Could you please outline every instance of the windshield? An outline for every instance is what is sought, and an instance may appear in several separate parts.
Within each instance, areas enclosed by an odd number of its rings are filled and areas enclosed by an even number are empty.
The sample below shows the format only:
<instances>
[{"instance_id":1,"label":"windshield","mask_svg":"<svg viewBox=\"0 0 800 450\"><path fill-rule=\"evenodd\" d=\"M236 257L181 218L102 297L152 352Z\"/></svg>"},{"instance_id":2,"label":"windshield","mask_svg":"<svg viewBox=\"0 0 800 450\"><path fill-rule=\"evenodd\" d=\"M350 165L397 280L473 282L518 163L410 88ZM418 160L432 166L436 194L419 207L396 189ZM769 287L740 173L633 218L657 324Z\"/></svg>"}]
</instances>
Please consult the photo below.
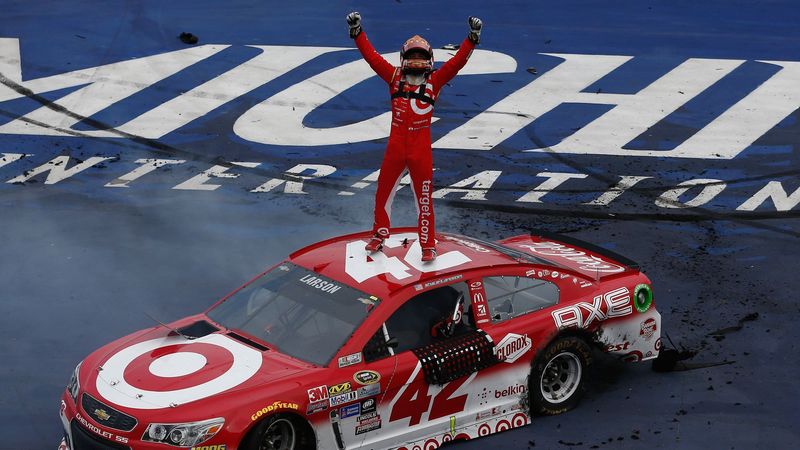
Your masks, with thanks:
<instances>
[{"instance_id":1,"label":"windshield","mask_svg":"<svg viewBox=\"0 0 800 450\"><path fill-rule=\"evenodd\" d=\"M210 318L229 329L240 330L273 346L284 353L317 365L326 365L379 301L376 297L368 295L316 273L290 263L283 263L250 283L207 313Z\"/></svg>"}]
</instances>

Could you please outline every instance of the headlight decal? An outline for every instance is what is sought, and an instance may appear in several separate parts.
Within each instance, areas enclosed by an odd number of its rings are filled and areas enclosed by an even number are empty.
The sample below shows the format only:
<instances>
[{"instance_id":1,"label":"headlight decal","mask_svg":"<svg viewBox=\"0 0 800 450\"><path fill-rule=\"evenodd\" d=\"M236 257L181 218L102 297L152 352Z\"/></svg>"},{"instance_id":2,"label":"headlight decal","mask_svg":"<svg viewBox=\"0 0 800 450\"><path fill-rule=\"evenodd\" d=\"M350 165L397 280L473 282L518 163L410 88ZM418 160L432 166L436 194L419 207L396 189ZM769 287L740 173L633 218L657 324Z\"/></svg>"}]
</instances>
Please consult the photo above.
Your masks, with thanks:
<instances>
[{"instance_id":1,"label":"headlight decal","mask_svg":"<svg viewBox=\"0 0 800 450\"><path fill-rule=\"evenodd\" d=\"M161 443L179 447L191 447L206 441L216 435L222 428L224 424L224 418L216 418L198 422L175 424L169 424L153 423L149 425L142 436L142 440L145 441Z\"/></svg>"}]
</instances>

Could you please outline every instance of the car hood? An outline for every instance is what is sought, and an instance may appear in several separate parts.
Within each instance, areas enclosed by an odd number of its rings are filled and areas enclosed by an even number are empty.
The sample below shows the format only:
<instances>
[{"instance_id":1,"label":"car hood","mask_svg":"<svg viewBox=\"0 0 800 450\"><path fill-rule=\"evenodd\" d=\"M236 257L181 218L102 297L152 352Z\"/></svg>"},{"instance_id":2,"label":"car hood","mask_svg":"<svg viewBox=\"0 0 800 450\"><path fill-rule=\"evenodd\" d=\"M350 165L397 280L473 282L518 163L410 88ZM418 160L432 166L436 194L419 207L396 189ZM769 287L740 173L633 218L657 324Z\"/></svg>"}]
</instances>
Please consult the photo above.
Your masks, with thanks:
<instances>
[{"instance_id":1,"label":"car hood","mask_svg":"<svg viewBox=\"0 0 800 450\"><path fill-rule=\"evenodd\" d=\"M258 386L262 388L313 367L273 350L262 350L246 343L230 334L218 331L193 339L189 339L175 334L164 328L155 328L120 339L106 346L87 359L81 370L81 378L86 378L82 388L103 400L124 409L145 410L170 409L190 403L210 400L229 395L233 392Z\"/></svg>"}]
</instances>

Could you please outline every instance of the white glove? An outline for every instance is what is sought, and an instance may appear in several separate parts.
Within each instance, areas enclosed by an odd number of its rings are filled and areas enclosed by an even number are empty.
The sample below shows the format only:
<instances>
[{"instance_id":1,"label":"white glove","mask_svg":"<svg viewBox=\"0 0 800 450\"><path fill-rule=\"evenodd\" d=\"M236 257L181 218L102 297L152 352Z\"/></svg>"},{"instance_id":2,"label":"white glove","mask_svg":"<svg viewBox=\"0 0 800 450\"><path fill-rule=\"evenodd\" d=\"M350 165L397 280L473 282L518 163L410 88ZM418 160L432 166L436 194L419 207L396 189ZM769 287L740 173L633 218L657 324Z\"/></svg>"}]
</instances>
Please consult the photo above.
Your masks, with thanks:
<instances>
[{"instance_id":1,"label":"white glove","mask_svg":"<svg viewBox=\"0 0 800 450\"><path fill-rule=\"evenodd\" d=\"M480 35L482 28L482 22L479 18L470 16L468 19L469 28L470 28L469 36L468 36L471 41L476 44L479 44L480 40Z\"/></svg>"},{"instance_id":2,"label":"white glove","mask_svg":"<svg viewBox=\"0 0 800 450\"><path fill-rule=\"evenodd\" d=\"M354 39L360 34L362 30L361 23L361 17L359 12L352 12L347 15L346 19L349 27L349 33L350 37Z\"/></svg>"}]
</instances>

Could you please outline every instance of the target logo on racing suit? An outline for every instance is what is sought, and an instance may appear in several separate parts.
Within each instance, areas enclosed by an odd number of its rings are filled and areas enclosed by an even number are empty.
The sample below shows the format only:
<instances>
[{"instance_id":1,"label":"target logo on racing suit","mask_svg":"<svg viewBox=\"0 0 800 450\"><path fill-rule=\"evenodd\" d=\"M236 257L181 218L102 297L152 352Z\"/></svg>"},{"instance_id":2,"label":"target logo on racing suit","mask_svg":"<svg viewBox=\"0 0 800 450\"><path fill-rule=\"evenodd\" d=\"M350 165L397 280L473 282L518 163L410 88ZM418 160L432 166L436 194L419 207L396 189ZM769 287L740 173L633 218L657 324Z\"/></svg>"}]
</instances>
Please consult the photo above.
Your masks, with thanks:
<instances>
[{"instance_id":1,"label":"target logo on racing suit","mask_svg":"<svg viewBox=\"0 0 800 450\"><path fill-rule=\"evenodd\" d=\"M121 406L137 409L161 409L206 398L233 388L249 380L262 366L262 354L223 335L211 334L191 341L181 336L171 336L140 342L124 349L113 355L103 364L96 381L97 392L108 401ZM164 385L165 379L169 379L173 388L169 390L158 389Z\"/></svg>"},{"instance_id":2,"label":"target logo on racing suit","mask_svg":"<svg viewBox=\"0 0 800 450\"><path fill-rule=\"evenodd\" d=\"M411 107L414 112L419 115L425 115L433 110L433 104L427 102L423 100L416 98L412 98L410 102ZM425 90L424 94L434 100L435 100L435 95L433 90L433 86L430 82L426 82L425 86Z\"/></svg>"}]
</instances>

